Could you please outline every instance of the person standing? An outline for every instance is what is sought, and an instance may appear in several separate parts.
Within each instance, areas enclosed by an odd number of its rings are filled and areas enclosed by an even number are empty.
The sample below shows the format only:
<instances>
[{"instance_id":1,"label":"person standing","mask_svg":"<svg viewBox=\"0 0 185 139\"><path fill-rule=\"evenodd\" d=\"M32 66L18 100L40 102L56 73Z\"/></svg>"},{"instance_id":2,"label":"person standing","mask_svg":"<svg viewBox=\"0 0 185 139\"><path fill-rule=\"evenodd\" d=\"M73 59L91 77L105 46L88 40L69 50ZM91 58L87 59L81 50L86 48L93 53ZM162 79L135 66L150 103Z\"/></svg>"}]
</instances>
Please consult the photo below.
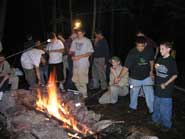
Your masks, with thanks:
<instances>
[{"instance_id":1,"label":"person standing","mask_svg":"<svg viewBox=\"0 0 185 139\"><path fill-rule=\"evenodd\" d=\"M91 56L94 51L93 48L91 41L86 37L83 35L85 35L85 31L83 29L79 29L77 32L77 38L73 40L70 50L71 55L72 53L73 67L73 75L72 80L75 84L75 85L80 92L82 93L84 99L88 97L87 90L88 77L89 71L89 56Z\"/></svg>"},{"instance_id":2,"label":"person standing","mask_svg":"<svg viewBox=\"0 0 185 139\"><path fill-rule=\"evenodd\" d=\"M104 90L108 89L107 88L106 73L106 66L108 62L109 54L109 49L107 41L103 35L101 31L96 31L95 34L95 38L94 51L93 56L92 73L93 85L93 89L97 89L101 84L101 89ZM99 83L100 81L100 85Z\"/></svg>"},{"instance_id":3,"label":"person standing","mask_svg":"<svg viewBox=\"0 0 185 139\"><path fill-rule=\"evenodd\" d=\"M149 113L152 114L153 112L154 94L153 85L153 81L152 79L154 75L153 75L154 55L153 49L150 47L146 47L145 37L137 37L136 42L136 47L131 50L128 55L125 61L125 64L123 68L121 73L115 81L115 82L119 82L121 78L127 74L128 71L129 73L129 84L132 85L132 88L130 88L130 101L129 108L130 108L129 112L132 112L136 110L137 109L138 95L141 88L143 89L145 96L146 103L149 110Z\"/></svg>"},{"instance_id":4,"label":"person standing","mask_svg":"<svg viewBox=\"0 0 185 139\"><path fill-rule=\"evenodd\" d=\"M161 124L164 128L165 129L169 130L172 126L172 122L171 120L172 114L172 93L174 88L174 84L175 80L177 77L178 71L177 73L177 68L175 60L170 56L170 52L172 48L172 45L168 42L164 42L166 43L161 43L160 48L160 52L162 57L158 58L156 64L155 63L156 75L156 81L155 79L156 84L155 95L154 108L154 112L152 116L152 119L154 123Z\"/></svg>"},{"instance_id":5,"label":"person standing","mask_svg":"<svg viewBox=\"0 0 185 139\"><path fill-rule=\"evenodd\" d=\"M51 74L51 71L52 73L55 68L56 72L56 77L57 81L59 84L59 88L64 91L64 87L63 84L64 80L63 73L63 58L64 46L62 42L58 39L57 38L56 34L55 33L51 33L49 39L50 37L51 41L47 46L46 51L48 52L49 56L49 74Z\"/></svg>"},{"instance_id":6,"label":"person standing","mask_svg":"<svg viewBox=\"0 0 185 139\"><path fill-rule=\"evenodd\" d=\"M30 90L31 89L35 87L37 83L38 80L38 84L41 85L40 69L39 68L40 64L43 60L41 59L43 59L42 54L46 53L45 52L41 50L35 48L31 48L33 49L30 49L24 52L21 56L21 64L23 68L25 74L25 78L29 85Z\"/></svg>"}]
</instances>

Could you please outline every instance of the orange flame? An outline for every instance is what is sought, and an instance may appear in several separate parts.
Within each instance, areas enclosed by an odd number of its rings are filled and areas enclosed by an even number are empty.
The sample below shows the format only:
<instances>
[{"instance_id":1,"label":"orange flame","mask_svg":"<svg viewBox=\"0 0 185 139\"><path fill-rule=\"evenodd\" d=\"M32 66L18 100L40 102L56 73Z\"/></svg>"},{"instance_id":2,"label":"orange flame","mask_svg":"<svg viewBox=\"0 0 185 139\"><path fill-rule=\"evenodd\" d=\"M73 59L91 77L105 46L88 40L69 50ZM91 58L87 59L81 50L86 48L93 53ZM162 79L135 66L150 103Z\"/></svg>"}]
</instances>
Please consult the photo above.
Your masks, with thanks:
<instances>
[{"instance_id":1,"label":"orange flame","mask_svg":"<svg viewBox=\"0 0 185 139\"><path fill-rule=\"evenodd\" d=\"M93 132L85 125L77 122L73 116L71 115L67 107L63 104L61 102L58 98L57 91L57 89L55 81L55 72L54 72L50 75L49 79L47 93L48 93L47 96L42 96L40 90L38 89L37 91L38 95L37 93L36 109L43 112L47 111L47 113L55 117L59 120L60 120L64 123L63 126L65 128L71 129L69 128L71 128L79 133L86 135L87 134L93 134Z\"/></svg>"}]
</instances>

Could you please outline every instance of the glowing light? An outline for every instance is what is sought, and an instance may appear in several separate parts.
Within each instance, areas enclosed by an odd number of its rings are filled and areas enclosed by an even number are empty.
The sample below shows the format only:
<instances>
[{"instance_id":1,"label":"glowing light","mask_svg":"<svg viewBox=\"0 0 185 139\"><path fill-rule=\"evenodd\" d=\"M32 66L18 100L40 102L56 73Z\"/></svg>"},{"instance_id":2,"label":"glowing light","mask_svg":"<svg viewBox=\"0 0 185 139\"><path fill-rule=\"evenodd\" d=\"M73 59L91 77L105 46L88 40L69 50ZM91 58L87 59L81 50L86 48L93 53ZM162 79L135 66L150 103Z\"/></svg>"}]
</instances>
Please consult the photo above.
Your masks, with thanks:
<instances>
[{"instance_id":1,"label":"glowing light","mask_svg":"<svg viewBox=\"0 0 185 139\"><path fill-rule=\"evenodd\" d=\"M131 90L133 88L135 87L132 85L130 85Z\"/></svg>"},{"instance_id":2,"label":"glowing light","mask_svg":"<svg viewBox=\"0 0 185 139\"><path fill-rule=\"evenodd\" d=\"M74 23L74 29L79 29L82 25L81 21L80 20L76 20Z\"/></svg>"}]
</instances>

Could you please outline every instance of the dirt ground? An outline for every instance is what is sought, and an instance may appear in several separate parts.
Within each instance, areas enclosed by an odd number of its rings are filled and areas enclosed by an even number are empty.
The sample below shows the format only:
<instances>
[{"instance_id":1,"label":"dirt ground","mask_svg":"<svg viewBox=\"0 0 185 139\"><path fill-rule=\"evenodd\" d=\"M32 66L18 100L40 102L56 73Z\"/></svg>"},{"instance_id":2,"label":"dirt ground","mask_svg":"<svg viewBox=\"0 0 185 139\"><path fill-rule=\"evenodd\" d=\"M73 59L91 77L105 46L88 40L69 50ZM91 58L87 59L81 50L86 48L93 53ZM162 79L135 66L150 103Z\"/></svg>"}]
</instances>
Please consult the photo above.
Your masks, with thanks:
<instances>
[{"instance_id":1,"label":"dirt ground","mask_svg":"<svg viewBox=\"0 0 185 139\"><path fill-rule=\"evenodd\" d=\"M140 97L138 103L138 108L136 112L132 113L128 113L129 97L129 96L124 97L120 97L118 103L114 104L102 105L98 104L97 99L101 96L99 95L90 98L87 102L86 105L87 105L89 109L93 110L97 113L101 113L102 115L102 119L109 119L117 121L125 121L125 123L123 124L115 124L104 130L101 134L101 139L125 139L133 132L137 130L138 131L144 132L147 134L159 137L161 139L184 139L185 137L185 104L185 93L184 93L177 90L174 91L173 104L173 127L170 131L166 132L161 131L161 128L154 125L150 123L150 116L147 111L147 109L144 98ZM0 123L0 139L10 139L6 130L1 124L1 121ZM90 96L94 95L91 91Z\"/></svg>"},{"instance_id":2,"label":"dirt ground","mask_svg":"<svg viewBox=\"0 0 185 139\"><path fill-rule=\"evenodd\" d=\"M185 137L185 104L185 93L177 90L174 91L173 104L173 128L167 132L162 131L161 128L154 125L150 122L151 118L152 117L148 114L146 104L144 98L140 97L138 103L138 108L136 112L132 113L128 113L129 97L129 96L124 97L120 97L118 103L116 104L100 105L96 102L98 97L92 99L86 104L90 107L89 108L94 110L95 112L100 113L103 115L103 119L109 119L119 121L125 121L125 123L126 124L114 126L114 131L109 130L113 136L109 135L108 135L110 139L124 139L129 134L129 130L131 130L134 128L140 130L140 129L145 130L147 130L143 132L151 132L148 134L152 135L151 134L160 138L161 139L184 139ZM118 131L121 129L117 129L115 128L120 128L121 125L121 127L122 132Z\"/></svg>"}]
</instances>

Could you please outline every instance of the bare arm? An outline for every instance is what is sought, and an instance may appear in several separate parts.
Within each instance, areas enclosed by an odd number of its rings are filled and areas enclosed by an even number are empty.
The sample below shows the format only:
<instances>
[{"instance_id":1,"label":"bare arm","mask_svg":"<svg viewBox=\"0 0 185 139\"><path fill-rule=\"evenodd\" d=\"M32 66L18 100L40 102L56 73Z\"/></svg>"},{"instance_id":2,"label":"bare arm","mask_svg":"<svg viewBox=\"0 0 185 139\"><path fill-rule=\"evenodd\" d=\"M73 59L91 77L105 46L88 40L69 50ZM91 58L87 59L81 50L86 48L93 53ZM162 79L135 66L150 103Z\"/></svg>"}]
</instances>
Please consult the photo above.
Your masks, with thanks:
<instances>
[{"instance_id":1,"label":"bare arm","mask_svg":"<svg viewBox=\"0 0 185 139\"><path fill-rule=\"evenodd\" d=\"M150 64L150 75L153 80L154 78L154 72L153 74L154 68L154 61L153 60L149 62Z\"/></svg>"},{"instance_id":2,"label":"bare arm","mask_svg":"<svg viewBox=\"0 0 185 139\"><path fill-rule=\"evenodd\" d=\"M128 68L127 67L123 67L123 68L119 76L118 77L118 78L122 78L124 76L126 76L124 75L128 72Z\"/></svg>"},{"instance_id":3,"label":"bare arm","mask_svg":"<svg viewBox=\"0 0 185 139\"><path fill-rule=\"evenodd\" d=\"M128 71L128 68L127 67L123 67L123 68L119 76L115 79L115 83L118 84L122 77L124 77Z\"/></svg>"},{"instance_id":4,"label":"bare arm","mask_svg":"<svg viewBox=\"0 0 185 139\"><path fill-rule=\"evenodd\" d=\"M35 67L37 79L38 79L38 84L41 84L41 80L39 67Z\"/></svg>"},{"instance_id":5,"label":"bare arm","mask_svg":"<svg viewBox=\"0 0 185 139\"><path fill-rule=\"evenodd\" d=\"M0 87L2 87L5 82L5 81L9 79L9 75L7 74L2 73L1 72L0 77L3 77L2 81L0 83Z\"/></svg>"},{"instance_id":6,"label":"bare arm","mask_svg":"<svg viewBox=\"0 0 185 139\"><path fill-rule=\"evenodd\" d=\"M170 84L175 81L175 80L177 77L177 75L173 75L169 80L162 84L161 83L161 88L164 89Z\"/></svg>"}]
</instances>

